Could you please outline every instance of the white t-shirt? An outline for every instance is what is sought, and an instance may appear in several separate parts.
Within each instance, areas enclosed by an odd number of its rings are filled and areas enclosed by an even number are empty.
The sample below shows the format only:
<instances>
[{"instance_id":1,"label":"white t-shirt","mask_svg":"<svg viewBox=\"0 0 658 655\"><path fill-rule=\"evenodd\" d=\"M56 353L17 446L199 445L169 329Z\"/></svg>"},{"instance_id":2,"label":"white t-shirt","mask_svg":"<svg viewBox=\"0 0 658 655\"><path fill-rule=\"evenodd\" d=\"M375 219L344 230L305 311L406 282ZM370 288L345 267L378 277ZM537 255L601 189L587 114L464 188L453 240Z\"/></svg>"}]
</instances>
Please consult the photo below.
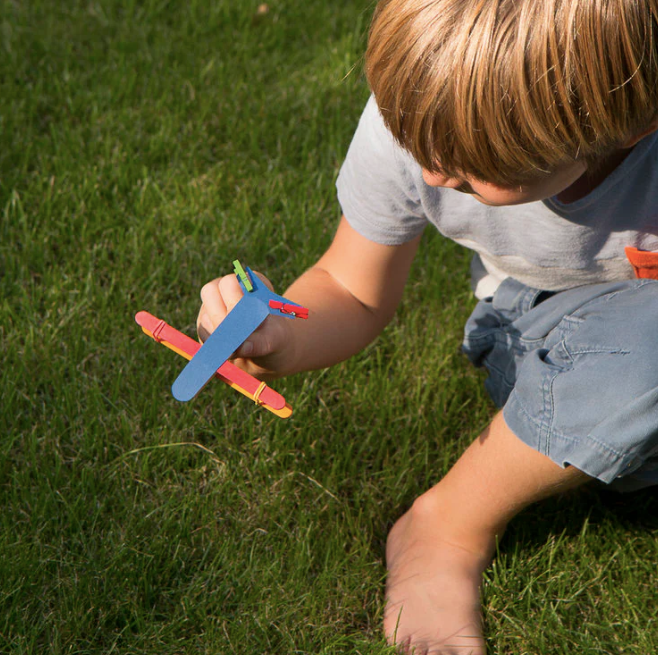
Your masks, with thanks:
<instances>
[{"instance_id":1,"label":"white t-shirt","mask_svg":"<svg viewBox=\"0 0 658 655\"><path fill-rule=\"evenodd\" d=\"M338 198L345 216L351 226L366 238L382 244L397 245L413 239L429 224L434 224L441 234L475 251L472 269L472 284L478 298L490 297L502 280L509 276L535 288L557 291L585 284L634 278L634 273L623 251L626 245L649 251L658 251L658 133L645 138L637 144L622 164L588 195L570 204L562 204L555 198L520 205L501 207L485 206L470 196L451 189L429 187L423 180L421 168L411 155L397 144L386 127L372 96L362 115L337 181Z\"/></svg>"}]
</instances>

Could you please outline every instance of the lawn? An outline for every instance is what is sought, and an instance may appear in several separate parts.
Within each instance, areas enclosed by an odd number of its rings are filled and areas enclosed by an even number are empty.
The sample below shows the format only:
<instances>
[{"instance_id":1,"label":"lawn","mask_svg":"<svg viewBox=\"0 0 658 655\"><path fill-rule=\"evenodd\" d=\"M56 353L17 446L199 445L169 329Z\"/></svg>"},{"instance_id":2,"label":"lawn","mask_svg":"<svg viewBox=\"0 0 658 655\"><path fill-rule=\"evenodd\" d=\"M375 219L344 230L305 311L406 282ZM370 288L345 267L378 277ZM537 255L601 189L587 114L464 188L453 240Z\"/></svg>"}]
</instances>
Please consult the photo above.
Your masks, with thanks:
<instances>
[{"instance_id":1,"label":"lawn","mask_svg":"<svg viewBox=\"0 0 658 655\"><path fill-rule=\"evenodd\" d=\"M426 235L398 315L379 340L353 359L334 368L271 383L295 406L294 417L282 421L224 386L213 383L188 405L175 402L169 388L185 361L143 336L132 316L145 309L193 336L201 285L230 271L233 258L265 272L281 291L328 246L340 215L333 184L368 92L361 64L372 3L361 0L271 0L265 5L253 0L0 0L0 507L0 653L72 654L391 654L379 631L383 610L384 548L387 530L418 494L438 480L494 413L482 389L482 376L460 355L461 328L473 304L468 284L468 254L434 234ZM491 654L658 653L658 499L652 490L625 497L589 489L527 510L511 527L483 584L483 598Z\"/></svg>"}]
</instances>

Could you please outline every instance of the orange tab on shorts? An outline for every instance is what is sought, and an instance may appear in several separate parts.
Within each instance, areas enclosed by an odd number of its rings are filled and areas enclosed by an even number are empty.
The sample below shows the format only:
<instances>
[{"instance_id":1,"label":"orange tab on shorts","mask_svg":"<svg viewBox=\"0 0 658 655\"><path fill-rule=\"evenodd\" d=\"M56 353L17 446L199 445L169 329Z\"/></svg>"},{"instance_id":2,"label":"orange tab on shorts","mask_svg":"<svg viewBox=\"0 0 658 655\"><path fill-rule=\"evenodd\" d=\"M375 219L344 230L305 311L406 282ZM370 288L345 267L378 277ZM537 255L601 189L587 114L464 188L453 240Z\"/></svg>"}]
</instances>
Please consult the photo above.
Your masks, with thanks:
<instances>
[{"instance_id":1,"label":"orange tab on shorts","mask_svg":"<svg viewBox=\"0 0 658 655\"><path fill-rule=\"evenodd\" d=\"M636 278L650 279L654 279L658 280L658 252L644 251L639 250L633 247L625 247L625 253L630 263L634 270Z\"/></svg>"}]
</instances>

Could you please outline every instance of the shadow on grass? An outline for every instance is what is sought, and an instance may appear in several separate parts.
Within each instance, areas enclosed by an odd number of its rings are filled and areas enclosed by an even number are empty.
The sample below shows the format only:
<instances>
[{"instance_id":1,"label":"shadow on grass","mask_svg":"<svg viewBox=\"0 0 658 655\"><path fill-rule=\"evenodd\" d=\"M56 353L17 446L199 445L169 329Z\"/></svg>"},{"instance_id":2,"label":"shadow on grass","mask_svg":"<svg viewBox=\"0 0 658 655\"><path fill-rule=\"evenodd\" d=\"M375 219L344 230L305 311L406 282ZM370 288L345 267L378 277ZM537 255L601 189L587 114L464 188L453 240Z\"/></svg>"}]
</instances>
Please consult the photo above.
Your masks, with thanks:
<instances>
[{"instance_id":1,"label":"shadow on grass","mask_svg":"<svg viewBox=\"0 0 658 655\"><path fill-rule=\"evenodd\" d=\"M602 534L609 533L613 539L615 532L651 533L658 530L658 487L652 487L629 493L622 493L611 490L598 483L593 483L587 487L542 501L524 511L512 521L501 545L501 551L517 549L535 548L544 544L553 536L560 534L569 537L575 537L581 534L586 527Z\"/></svg>"}]
</instances>

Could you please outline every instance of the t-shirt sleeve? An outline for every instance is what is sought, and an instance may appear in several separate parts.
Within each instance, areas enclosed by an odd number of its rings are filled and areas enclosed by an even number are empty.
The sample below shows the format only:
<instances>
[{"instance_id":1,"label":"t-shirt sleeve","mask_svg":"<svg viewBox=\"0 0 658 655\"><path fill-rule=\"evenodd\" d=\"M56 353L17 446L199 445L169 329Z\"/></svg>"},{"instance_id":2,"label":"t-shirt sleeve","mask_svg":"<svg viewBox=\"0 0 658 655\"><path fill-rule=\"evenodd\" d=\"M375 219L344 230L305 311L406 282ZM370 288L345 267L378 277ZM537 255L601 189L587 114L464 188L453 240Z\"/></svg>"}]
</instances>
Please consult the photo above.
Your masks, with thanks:
<instances>
[{"instance_id":1,"label":"t-shirt sleeve","mask_svg":"<svg viewBox=\"0 0 658 655\"><path fill-rule=\"evenodd\" d=\"M397 144L386 127L372 95L361 117L336 183L339 203L347 221L359 234L375 242L387 245L397 245L410 241L421 233L428 223L421 205L419 194L414 179L414 171L419 174L420 169L411 156Z\"/></svg>"}]
</instances>

